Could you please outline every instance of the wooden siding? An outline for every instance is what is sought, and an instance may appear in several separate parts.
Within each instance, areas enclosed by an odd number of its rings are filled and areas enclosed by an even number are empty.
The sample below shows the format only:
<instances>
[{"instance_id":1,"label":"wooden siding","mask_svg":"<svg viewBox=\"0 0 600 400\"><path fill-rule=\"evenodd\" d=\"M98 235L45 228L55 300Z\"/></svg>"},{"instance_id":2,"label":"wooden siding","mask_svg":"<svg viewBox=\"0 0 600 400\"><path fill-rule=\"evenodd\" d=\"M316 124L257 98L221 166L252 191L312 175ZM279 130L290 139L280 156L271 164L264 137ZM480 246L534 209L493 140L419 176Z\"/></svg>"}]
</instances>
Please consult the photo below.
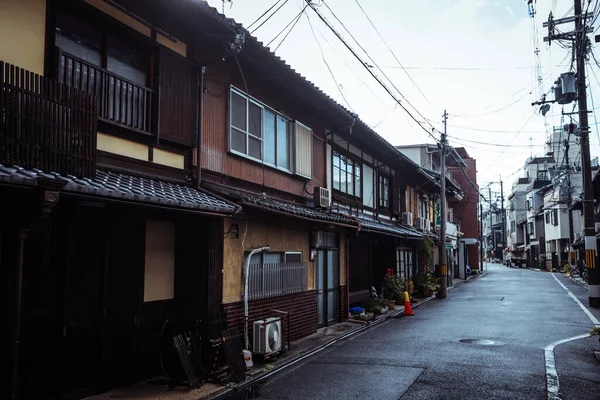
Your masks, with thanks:
<instances>
[{"instance_id":1,"label":"wooden siding","mask_svg":"<svg viewBox=\"0 0 600 400\"><path fill-rule=\"evenodd\" d=\"M294 175L268 166L264 166L259 162L229 153L229 96L231 84L242 87L232 74L222 73L216 68L208 68L205 86L202 126L202 168L225 175L286 192L291 194L309 197L304 188L305 179ZM318 138L313 137L313 174L312 179L307 186L307 190L312 193L314 187L325 186L325 154L324 141L320 139L324 137L324 128L316 126L295 113L296 110L281 110L281 102L277 96L265 94L261 96L258 88L249 91L256 98L271 107L285 113L292 119L296 118L311 128ZM218 78L211 78L211 74L217 74ZM247 74L246 79L251 80Z\"/></svg>"},{"instance_id":2,"label":"wooden siding","mask_svg":"<svg viewBox=\"0 0 600 400\"><path fill-rule=\"evenodd\" d=\"M167 50L162 50L160 54L160 111L159 134L161 138L175 141L192 146L195 142L195 134L198 78L198 68L181 57L172 54Z\"/></svg>"},{"instance_id":3,"label":"wooden siding","mask_svg":"<svg viewBox=\"0 0 600 400\"><path fill-rule=\"evenodd\" d=\"M82 177L95 177L96 125L96 104L95 97L52 80L0 61L0 164L19 165L26 168L34 168Z\"/></svg>"}]
</instances>

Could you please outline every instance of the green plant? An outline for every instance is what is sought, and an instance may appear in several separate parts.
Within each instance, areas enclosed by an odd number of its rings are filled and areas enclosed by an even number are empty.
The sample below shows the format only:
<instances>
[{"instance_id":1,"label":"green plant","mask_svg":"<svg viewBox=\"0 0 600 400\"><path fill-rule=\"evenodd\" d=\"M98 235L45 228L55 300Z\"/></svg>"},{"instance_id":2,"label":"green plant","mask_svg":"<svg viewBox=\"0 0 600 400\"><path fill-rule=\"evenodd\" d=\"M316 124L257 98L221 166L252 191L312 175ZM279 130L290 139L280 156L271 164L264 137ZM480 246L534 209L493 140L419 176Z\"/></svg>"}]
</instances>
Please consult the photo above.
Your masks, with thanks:
<instances>
[{"instance_id":1,"label":"green plant","mask_svg":"<svg viewBox=\"0 0 600 400\"><path fill-rule=\"evenodd\" d=\"M433 273L430 269L426 267L423 272L419 278L419 282L422 287L431 291L434 292L439 290L441 286L440 279L435 277Z\"/></svg>"},{"instance_id":2,"label":"green plant","mask_svg":"<svg viewBox=\"0 0 600 400\"><path fill-rule=\"evenodd\" d=\"M395 275L390 276L386 276L384 280L383 289L384 293L384 297L391 300L397 300L402 298L403 293L406 289L406 281L399 276Z\"/></svg>"},{"instance_id":3,"label":"green plant","mask_svg":"<svg viewBox=\"0 0 600 400\"><path fill-rule=\"evenodd\" d=\"M363 305L366 311L368 311L372 312L378 310L380 310L388 306L388 300L383 298L371 298L363 303Z\"/></svg>"},{"instance_id":4,"label":"green plant","mask_svg":"<svg viewBox=\"0 0 600 400\"><path fill-rule=\"evenodd\" d=\"M592 336L598 336L599 343L600 341L600 326L595 326L590 332L589 330L589 335Z\"/></svg>"},{"instance_id":5,"label":"green plant","mask_svg":"<svg viewBox=\"0 0 600 400\"><path fill-rule=\"evenodd\" d=\"M425 237L423 241L421 243L421 248L423 251L425 255L427 260L431 260L433 258L434 246L435 244L433 240L429 237Z\"/></svg>"}]
</instances>

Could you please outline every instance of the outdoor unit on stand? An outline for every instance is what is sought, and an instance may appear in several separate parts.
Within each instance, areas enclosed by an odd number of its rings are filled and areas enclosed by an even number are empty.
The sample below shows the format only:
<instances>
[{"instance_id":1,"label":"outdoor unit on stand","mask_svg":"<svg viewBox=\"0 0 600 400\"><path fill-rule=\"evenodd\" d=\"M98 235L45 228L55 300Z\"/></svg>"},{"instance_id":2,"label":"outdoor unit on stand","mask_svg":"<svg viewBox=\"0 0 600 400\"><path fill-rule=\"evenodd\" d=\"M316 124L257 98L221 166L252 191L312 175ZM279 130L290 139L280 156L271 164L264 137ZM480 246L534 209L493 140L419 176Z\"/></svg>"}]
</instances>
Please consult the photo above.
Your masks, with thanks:
<instances>
[{"instance_id":1,"label":"outdoor unit on stand","mask_svg":"<svg viewBox=\"0 0 600 400\"><path fill-rule=\"evenodd\" d=\"M425 219L421 217L417 217L415 221L415 228L421 231L424 231L425 229Z\"/></svg>"},{"instance_id":2,"label":"outdoor unit on stand","mask_svg":"<svg viewBox=\"0 0 600 400\"><path fill-rule=\"evenodd\" d=\"M430 232L431 230L431 221L427 219L425 219L424 231L426 232Z\"/></svg>"},{"instance_id":3,"label":"outdoor unit on stand","mask_svg":"<svg viewBox=\"0 0 600 400\"><path fill-rule=\"evenodd\" d=\"M329 208L331 204L331 192L329 189L322 187L316 187L314 190L314 200L315 206L323 208Z\"/></svg>"},{"instance_id":4,"label":"outdoor unit on stand","mask_svg":"<svg viewBox=\"0 0 600 400\"><path fill-rule=\"evenodd\" d=\"M282 329L281 318L276 317L272 317L264 320L255 321L253 325L253 352L266 357L281 350L282 348Z\"/></svg>"}]
</instances>

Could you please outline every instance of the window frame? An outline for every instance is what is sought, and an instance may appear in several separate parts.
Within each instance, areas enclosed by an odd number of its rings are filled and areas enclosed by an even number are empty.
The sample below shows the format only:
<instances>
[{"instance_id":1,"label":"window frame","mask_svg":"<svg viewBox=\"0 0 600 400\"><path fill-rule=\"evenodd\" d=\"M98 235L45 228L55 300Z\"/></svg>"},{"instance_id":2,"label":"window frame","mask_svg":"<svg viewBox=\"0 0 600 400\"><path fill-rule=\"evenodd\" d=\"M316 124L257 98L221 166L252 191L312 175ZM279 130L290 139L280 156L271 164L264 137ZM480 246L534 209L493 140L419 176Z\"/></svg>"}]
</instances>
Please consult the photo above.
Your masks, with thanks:
<instances>
[{"instance_id":1,"label":"window frame","mask_svg":"<svg viewBox=\"0 0 600 400\"><path fill-rule=\"evenodd\" d=\"M377 206L380 211L389 212L391 211L391 189L393 189L392 183L392 179L391 175L378 171L377 176ZM385 180L387 180L387 199L382 196L382 190L385 186ZM388 204L381 204L385 200Z\"/></svg>"},{"instance_id":2,"label":"window frame","mask_svg":"<svg viewBox=\"0 0 600 400\"><path fill-rule=\"evenodd\" d=\"M251 96L233 85L230 85L229 94L229 105L228 136L229 152L236 155L287 173L294 174L294 154L293 125L294 121L290 118ZM265 160L265 111L274 115L274 126L275 130L274 137L274 163ZM246 103L246 126L245 131L233 125L233 95L234 93L244 99ZM279 117L287 123L286 138L287 136L287 168L278 165L278 137L279 139L278 122ZM261 109L261 116L260 120L261 126L261 138L249 132L250 112L250 102ZM245 134L246 138L246 152L244 153L234 149L232 143L232 128ZM260 159L249 154L249 139L250 135L254 139L259 139L261 144L260 148L261 150Z\"/></svg>"},{"instance_id":3,"label":"window frame","mask_svg":"<svg viewBox=\"0 0 600 400\"><path fill-rule=\"evenodd\" d=\"M331 172L332 170L332 188L334 192L353 199L362 200L364 187L363 182L363 163L355 158L348 155L334 148L331 153L332 157ZM336 188L335 177L335 171L337 167L340 172L340 178L342 172L341 165L342 157L346 159L346 166L348 161L352 162L353 169L352 176L352 181L353 193L349 193L347 189L348 187L348 168L346 167L344 171L346 178L345 182L346 190L342 190L342 180L339 181L339 188ZM336 167L335 162L336 155L340 157L339 165ZM359 178L360 186L357 195L357 177Z\"/></svg>"}]
</instances>

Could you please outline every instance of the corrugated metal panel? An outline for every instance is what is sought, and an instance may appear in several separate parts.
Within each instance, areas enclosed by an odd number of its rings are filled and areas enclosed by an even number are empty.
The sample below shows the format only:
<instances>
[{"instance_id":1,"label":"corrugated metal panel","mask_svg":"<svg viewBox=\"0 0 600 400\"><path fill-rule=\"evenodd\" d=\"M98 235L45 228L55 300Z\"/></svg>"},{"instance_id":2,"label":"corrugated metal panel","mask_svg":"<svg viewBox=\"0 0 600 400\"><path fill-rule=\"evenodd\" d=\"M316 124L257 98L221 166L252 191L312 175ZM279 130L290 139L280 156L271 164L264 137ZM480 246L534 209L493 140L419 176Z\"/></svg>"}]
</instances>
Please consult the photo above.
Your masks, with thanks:
<instances>
[{"instance_id":1,"label":"corrugated metal panel","mask_svg":"<svg viewBox=\"0 0 600 400\"><path fill-rule=\"evenodd\" d=\"M299 122L295 122L295 174L308 178L312 178L312 130Z\"/></svg>"}]
</instances>

